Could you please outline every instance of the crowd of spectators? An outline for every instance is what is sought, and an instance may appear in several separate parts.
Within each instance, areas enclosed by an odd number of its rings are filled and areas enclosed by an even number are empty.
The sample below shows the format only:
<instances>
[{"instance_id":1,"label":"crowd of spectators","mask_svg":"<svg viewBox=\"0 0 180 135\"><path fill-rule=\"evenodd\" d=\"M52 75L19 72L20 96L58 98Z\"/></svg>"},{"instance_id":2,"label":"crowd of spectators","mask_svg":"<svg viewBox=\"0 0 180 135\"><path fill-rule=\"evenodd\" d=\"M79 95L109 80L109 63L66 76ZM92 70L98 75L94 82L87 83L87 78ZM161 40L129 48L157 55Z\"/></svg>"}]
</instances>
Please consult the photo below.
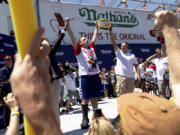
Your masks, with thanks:
<instances>
[{"instance_id":1,"label":"crowd of spectators","mask_svg":"<svg viewBox=\"0 0 180 135\"><path fill-rule=\"evenodd\" d=\"M113 126L100 109L96 108L93 115L92 121L89 128L88 135L170 135L180 135L180 89L180 66L179 62L180 56L180 39L177 30L177 19L174 13L167 11L163 11L155 14L155 27L164 33L165 43L161 49L156 49L154 55L149 57L145 62L138 63L134 55L128 52L128 43L124 42L120 49L117 45L112 34L112 29L110 29L111 40L117 57L115 61L116 65L112 66L110 71L108 73L104 67L99 75L103 86L105 96L99 98L105 98L110 97L117 98L117 102L120 119L117 132L113 127ZM5 108L5 103L9 110L9 118L4 120L4 126L7 127L6 135L15 135L19 134L19 109L21 108L29 121L36 134L41 135L63 135L60 127L60 123L57 119L56 108L53 104L51 95L52 91L53 81L58 80L58 87L62 87L59 94L60 98L58 101L61 107L65 107L65 112L68 113L71 107L76 104L81 104L81 92L79 88L79 74L77 68L71 66L68 62L65 65L58 63L61 76L57 79L58 76L53 75L55 68L51 69L50 62L52 62L52 57L49 56L50 52L49 43L46 38L42 40L44 29L40 28L37 32L23 61L21 59L18 55L16 55L14 67L12 72L12 63L10 55L4 58L6 64L0 71L0 81L3 86L7 87L7 83L11 88L13 93L9 93L9 91L2 96L0 102L0 108ZM168 58L162 51L164 46L166 46ZM39 57L36 57L36 53L39 48L41 49ZM126 72L122 72L125 64L128 68ZM138 87L141 89L134 92L134 87ZM136 72L137 76L133 78L132 77L133 72ZM171 97L173 100L167 100ZM128 61L124 60L128 57ZM152 61L152 65L148 63Z\"/></svg>"}]
</instances>

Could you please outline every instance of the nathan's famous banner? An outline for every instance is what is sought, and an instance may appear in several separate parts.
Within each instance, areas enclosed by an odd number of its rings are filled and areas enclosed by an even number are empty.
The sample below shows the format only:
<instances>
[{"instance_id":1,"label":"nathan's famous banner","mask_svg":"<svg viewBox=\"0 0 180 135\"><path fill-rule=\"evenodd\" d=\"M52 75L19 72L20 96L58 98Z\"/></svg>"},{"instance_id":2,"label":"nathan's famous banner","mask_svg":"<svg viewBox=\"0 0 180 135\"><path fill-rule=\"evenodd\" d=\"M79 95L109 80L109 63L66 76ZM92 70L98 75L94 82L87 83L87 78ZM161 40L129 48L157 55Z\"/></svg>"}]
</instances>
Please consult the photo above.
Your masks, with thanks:
<instances>
[{"instance_id":1,"label":"nathan's famous banner","mask_svg":"<svg viewBox=\"0 0 180 135\"><path fill-rule=\"evenodd\" d=\"M137 44L156 44L157 40L149 35L149 30L154 27L154 19L153 12L145 11L138 11L127 9L104 7L85 5L65 3L51 2L40 1L40 15L41 25L47 29L45 35L52 43L56 40L60 31L64 25L64 21L66 17L71 17L71 27L76 36L77 40L82 36L86 36L90 41L92 38L95 25L95 21L101 18L106 18L110 20L112 24L115 40L119 43L126 41L130 43ZM108 30L99 30L98 39L96 44L110 44L110 38ZM68 45L72 44L69 35L67 35L64 40L63 44Z\"/></svg>"}]
</instances>

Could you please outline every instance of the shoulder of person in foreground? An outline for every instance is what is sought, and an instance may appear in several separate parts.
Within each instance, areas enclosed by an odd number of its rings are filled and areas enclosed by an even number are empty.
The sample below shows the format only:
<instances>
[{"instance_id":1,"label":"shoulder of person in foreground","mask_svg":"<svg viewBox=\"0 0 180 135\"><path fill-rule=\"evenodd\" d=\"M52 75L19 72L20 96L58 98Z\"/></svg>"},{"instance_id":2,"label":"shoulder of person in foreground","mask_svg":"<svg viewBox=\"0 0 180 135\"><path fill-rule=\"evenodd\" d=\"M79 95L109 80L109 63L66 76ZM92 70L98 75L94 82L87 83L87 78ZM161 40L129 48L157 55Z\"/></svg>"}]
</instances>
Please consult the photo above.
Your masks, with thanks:
<instances>
[{"instance_id":1,"label":"shoulder of person in foreground","mask_svg":"<svg viewBox=\"0 0 180 135\"><path fill-rule=\"evenodd\" d=\"M177 128L180 123L180 109L176 104L172 103L166 99L153 95L146 93L139 93L143 91L139 89L135 92L139 92L137 93L132 93L124 94L118 98L118 109L121 119L121 123L118 128L119 128L119 132L121 132L125 135L129 134L134 135L179 135L180 133L180 128ZM143 129L142 127L143 124Z\"/></svg>"},{"instance_id":2,"label":"shoulder of person in foreground","mask_svg":"<svg viewBox=\"0 0 180 135\"><path fill-rule=\"evenodd\" d=\"M55 112L53 110L50 100L50 85L49 64L50 66L49 55L48 57L50 50L49 45L47 41L42 40L41 42L44 31L44 29L39 29L37 33L36 33L34 37L27 53L22 61L20 57L16 54L16 60L15 65L13 71L11 75L11 82L12 90L15 96L27 119L30 123L35 132L35 134L41 135L54 134L58 135L62 135L62 133L59 128L58 123L55 116ZM39 56L36 55L40 47L40 52Z\"/></svg>"},{"instance_id":3,"label":"shoulder of person in foreground","mask_svg":"<svg viewBox=\"0 0 180 135\"><path fill-rule=\"evenodd\" d=\"M179 77L180 71L180 62L179 64L180 56L180 39L178 34L177 25L177 19L176 14L173 13L169 11L163 11L161 12L157 12L155 15L155 25L157 29L161 30L164 36L168 55L168 61L170 69L170 73L172 88L172 90L174 93L176 105L177 103L180 108L180 90L179 92L180 86L180 75Z\"/></svg>"}]
</instances>

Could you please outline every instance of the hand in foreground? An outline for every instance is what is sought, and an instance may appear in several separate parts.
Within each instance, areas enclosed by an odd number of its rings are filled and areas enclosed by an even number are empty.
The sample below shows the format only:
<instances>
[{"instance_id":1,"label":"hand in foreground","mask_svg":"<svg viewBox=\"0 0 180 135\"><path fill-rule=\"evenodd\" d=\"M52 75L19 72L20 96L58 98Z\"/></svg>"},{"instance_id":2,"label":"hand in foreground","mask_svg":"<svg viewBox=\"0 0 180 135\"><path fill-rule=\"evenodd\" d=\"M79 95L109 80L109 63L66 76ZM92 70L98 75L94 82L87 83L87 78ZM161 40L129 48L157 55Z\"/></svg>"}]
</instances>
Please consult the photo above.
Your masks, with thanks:
<instances>
[{"instance_id":1,"label":"hand in foreground","mask_svg":"<svg viewBox=\"0 0 180 135\"><path fill-rule=\"evenodd\" d=\"M35 35L29 48L28 52L24 58L23 62L17 54L16 59L16 60L13 71L11 75L11 79L12 89L15 96L17 100L25 115L35 131L37 135L52 134L50 133L60 135L61 133L53 111L52 106L50 102L50 84L49 65L50 63L48 55L49 55L50 49L47 41L41 41L44 31L44 29L39 29L37 33ZM39 56L36 55L36 53L40 47L41 51Z\"/></svg>"},{"instance_id":2,"label":"hand in foreground","mask_svg":"<svg viewBox=\"0 0 180 135\"><path fill-rule=\"evenodd\" d=\"M12 112L17 112L19 109L17 101L14 96L13 93L10 93L5 97L3 99L5 103L9 108L11 111Z\"/></svg>"},{"instance_id":3,"label":"hand in foreground","mask_svg":"<svg viewBox=\"0 0 180 135\"><path fill-rule=\"evenodd\" d=\"M18 101L20 106L23 110L27 116L32 113L31 112L33 107L37 109L41 109L45 103L49 103L50 98L49 93L50 95L50 86L49 65L49 59L48 55L50 51L49 45L45 44L41 48L41 52L39 57L36 57L36 53L40 47L41 43L41 39L44 32L44 29L40 29L36 34L29 48L29 52L25 55L23 62L17 54L16 56L16 60L14 68L11 77L12 91L13 89L14 94Z\"/></svg>"},{"instance_id":4,"label":"hand in foreground","mask_svg":"<svg viewBox=\"0 0 180 135\"><path fill-rule=\"evenodd\" d=\"M155 22L155 26L158 30L162 30L165 26L173 27L177 27L177 21L176 14L175 14L172 12L165 10L167 11L163 11L157 12L155 14L155 19L156 17Z\"/></svg>"}]
</instances>

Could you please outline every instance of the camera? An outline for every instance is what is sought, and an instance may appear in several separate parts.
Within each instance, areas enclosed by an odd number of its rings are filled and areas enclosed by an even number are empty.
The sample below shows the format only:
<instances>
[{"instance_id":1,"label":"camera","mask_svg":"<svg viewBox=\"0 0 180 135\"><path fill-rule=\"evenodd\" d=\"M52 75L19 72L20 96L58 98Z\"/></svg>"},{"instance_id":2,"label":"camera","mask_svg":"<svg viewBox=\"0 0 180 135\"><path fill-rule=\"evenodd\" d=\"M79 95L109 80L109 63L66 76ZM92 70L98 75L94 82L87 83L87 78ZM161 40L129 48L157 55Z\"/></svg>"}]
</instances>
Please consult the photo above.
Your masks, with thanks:
<instances>
[{"instance_id":1,"label":"camera","mask_svg":"<svg viewBox=\"0 0 180 135\"><path fill-rule=\"evenodd\" d=\"M95 117L102 117L102 113L101 109L95 109L94 114Z\"/></svg>"}]
</instances>

